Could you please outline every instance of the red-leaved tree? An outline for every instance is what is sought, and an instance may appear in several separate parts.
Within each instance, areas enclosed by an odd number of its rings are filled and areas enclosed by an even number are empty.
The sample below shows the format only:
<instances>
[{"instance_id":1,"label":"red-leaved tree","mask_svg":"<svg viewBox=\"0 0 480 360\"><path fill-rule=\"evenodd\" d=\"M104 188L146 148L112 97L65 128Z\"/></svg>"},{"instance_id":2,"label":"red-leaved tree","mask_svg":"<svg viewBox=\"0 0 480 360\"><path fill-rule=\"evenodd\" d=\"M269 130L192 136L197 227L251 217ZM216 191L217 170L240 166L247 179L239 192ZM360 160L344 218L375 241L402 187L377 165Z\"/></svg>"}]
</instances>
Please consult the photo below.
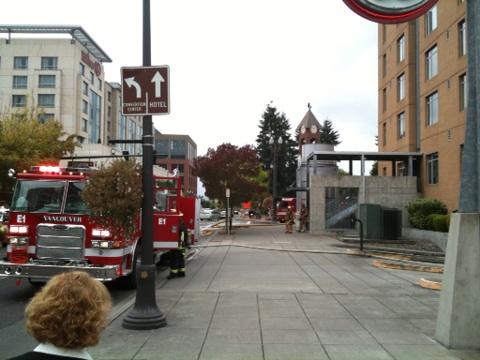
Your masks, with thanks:
<instances>
[{"instance_id":1,"label":"red-leaved tree","mask_svg":"<svg viewBox=\"0 0 480 360\"><path fill-rule=\"evenodd\" d=\"M198 157L195 162L195 175L199 177L205 187L205 191L206 196L212 199L218 199L223 202L225 198L226 188L230 188L230 207L237 206L242 202L258 198L258 196L266 191L265 185L259 180L261 169L259 160L255 150L252 146L248 145L240 147L227 143L218 146L216 149L209 148L206 155Z\"/></svg>"}]
</instances>

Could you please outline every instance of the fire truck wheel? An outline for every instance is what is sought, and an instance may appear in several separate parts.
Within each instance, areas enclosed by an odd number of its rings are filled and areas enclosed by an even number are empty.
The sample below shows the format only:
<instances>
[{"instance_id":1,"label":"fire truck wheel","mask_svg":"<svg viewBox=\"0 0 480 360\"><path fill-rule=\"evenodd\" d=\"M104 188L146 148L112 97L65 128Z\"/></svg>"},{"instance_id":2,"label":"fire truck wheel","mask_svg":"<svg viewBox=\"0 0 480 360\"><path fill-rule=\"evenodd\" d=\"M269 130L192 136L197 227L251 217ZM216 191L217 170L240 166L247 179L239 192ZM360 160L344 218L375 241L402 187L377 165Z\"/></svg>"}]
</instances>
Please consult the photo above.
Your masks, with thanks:
<instances>
[{"instance_id":1,"label":"fire truck wheel","mask_svg":"<svg viewBox=\"0 0 480 360\"><path fill-rule=\"evenodd\" d=\"M46 283L45 281L35 280L34 280L30 278L28 278L28 283L29 281L30 285L36 288L39 288L45 285Z\"/></svg>"},{"instance_id":2,"label":"fire truck wheel","mask_svg":"<svg viewBox=\"0 0 480 360\"><path fill-rule=\"evenodd\" d=\"M136 289L137 285L136 273L138 257L141 251L140 248L140 244L136 246L134 255L133 262L132 261L133 268L130 274L119 279L120 286L125 289Z\"/></svg>"}]
</instances>

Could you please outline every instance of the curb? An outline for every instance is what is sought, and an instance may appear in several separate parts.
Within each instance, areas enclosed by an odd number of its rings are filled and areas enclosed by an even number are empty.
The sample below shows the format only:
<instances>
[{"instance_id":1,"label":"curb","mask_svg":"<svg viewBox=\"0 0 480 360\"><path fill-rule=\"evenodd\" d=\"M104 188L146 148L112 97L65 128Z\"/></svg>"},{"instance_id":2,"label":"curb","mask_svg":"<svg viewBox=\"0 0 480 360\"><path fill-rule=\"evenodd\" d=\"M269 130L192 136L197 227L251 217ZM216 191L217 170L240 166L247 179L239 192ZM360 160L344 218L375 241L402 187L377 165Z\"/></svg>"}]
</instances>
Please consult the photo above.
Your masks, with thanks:
<instances>
[{"instance_id":1,"label":"curb","mask_svg":"<svg viewBox=\"0 0 480 360\"><path fill-rule=\"evenodd\" d=\"M377 260L372 261L372 266L379 268L414 271L434 273L443 273L443 267L435 266L422 265L406 264L402 264L394 263L383 260Z\"/></svg>"},{"instance_id":2,"label":"curb","mask_svg":"<svg viewBox=\"0 0 480 360\"><path fill-rule=\"evenodd\" d=\"M440 282L430 280L423 278L422 278L416 283L419 285L424 288L439 291L442 289L442 283Z\"/></svg>"}]
</instances>

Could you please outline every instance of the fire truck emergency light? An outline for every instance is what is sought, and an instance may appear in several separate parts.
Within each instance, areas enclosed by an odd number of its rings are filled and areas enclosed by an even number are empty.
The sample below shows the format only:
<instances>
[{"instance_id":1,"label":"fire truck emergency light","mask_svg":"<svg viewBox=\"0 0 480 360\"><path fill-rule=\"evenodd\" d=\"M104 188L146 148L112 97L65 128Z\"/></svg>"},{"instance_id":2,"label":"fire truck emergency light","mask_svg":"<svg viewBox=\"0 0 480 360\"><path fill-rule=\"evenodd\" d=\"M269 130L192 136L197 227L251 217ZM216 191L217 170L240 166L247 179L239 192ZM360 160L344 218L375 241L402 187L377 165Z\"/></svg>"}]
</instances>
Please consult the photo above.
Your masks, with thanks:
<instances>
[{"instance_id":1,"label":"fire truck emergency light","mask_svg":"<svg viewBox=\"0 0 480 360\"><path fill-rule=\"evenodd\" d=\"M60 173L60 167L58 166L42 165L39 167L39 171L45 173Z\"/></svg>"}]
</instances>

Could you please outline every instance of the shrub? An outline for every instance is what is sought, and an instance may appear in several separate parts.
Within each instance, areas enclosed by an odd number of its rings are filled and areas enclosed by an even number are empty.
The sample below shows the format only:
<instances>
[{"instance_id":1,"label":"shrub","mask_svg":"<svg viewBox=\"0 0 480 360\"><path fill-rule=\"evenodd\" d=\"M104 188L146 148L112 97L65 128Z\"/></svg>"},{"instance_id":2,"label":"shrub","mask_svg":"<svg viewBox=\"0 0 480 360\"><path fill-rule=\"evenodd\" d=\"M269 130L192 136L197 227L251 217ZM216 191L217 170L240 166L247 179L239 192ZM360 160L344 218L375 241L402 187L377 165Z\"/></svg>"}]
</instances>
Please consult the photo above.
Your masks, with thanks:
<instances>
[{"instance_id":1,"label":"shrub","mask_svg":"<svg viewBox=\"0 0 480 360\"><path fill-rule=\"evenodd\" d=\"M432 230L435 231L444 232L448 232L449 230L450 215L449 215L432 214L428 216L431 217L432 226Z\"/></svg>"},{"instance_id":2,"label":"shrub","mask_svg":"<svg viewBox=\"0 0 480 360\"><path fill-rule=\"evenodd\" d=\"M433 219L427 219L428 215L435 214L446 215L448 211L445 205L440 201L436 199L424 198L419 198L411 201L406 207L408 212L409 220L413 227L420 229L433 229Z\"/></svg>"}]
</instances>

